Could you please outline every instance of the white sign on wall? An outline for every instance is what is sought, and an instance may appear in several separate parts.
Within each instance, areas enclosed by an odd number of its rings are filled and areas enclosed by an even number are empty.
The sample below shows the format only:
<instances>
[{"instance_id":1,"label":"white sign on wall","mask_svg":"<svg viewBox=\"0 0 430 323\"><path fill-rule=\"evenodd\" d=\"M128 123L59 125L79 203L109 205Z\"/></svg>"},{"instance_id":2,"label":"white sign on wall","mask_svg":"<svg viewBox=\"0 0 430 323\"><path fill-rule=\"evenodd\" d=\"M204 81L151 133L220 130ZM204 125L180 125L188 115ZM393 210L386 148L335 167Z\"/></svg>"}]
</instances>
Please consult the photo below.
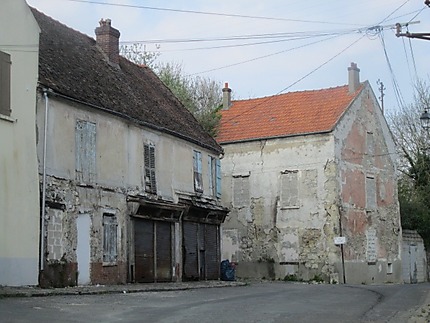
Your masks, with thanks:
<instances>
[{"instance_id":1,"label":"white sign on wall","mask_svg":"<svg viewBox=\"0 0 430 323\"><path fill-rule=\"evenodd\" d=\"M334 241L335 245L342 245L346 243L346 237L334 237Z\"/></svg>"}]
</instances>

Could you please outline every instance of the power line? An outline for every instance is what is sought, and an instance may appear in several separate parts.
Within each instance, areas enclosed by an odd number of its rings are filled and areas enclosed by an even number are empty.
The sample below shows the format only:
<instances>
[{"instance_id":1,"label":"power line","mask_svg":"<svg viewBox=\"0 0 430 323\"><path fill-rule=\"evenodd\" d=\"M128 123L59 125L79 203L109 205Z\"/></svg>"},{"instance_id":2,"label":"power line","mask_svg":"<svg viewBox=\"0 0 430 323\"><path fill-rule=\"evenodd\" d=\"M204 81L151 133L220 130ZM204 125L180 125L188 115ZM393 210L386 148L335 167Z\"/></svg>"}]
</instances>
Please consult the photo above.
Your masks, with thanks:
<instances>
[{"instance_id":1,"label":"power line","mask_svg":"<svg viewBox=\"0 0 430 323\"><path fill-rule=\"evenodd\" d=\"M189 74L189 76L193 76L195 75L202 74L227 68L240 65L258 60L265 58L271 57L277 55L297 49L303 48L308 46L316 44L321 42L339 37L339 35L337 35L325 39L316 41L292 48L265 55L257 57L247 60L227 65L195 73Z\"/></svg>"},{"instance_id":2,"label":"power line","mask_svg":"<svg viewBox=\"0 0 430 323\"><path fill-rule=\"evenodd\" d=\"M285 88L278 92L275 96L287 90L304 79L318 70L327 64L357 43L367 35L364 35L346 47L341 51L328 60L305 75ZM375 30L379 32L380 38L383 45L384 53L392 75L392 79L395 80L391 65L388 58L388 53L387 55L385 44L382 33L383 28L379 25L386 21L386 20L406 4L410 0L406 0L403 4L393 11L378 24L378 28L372 27L368 28L368 30L373 28ZM258 104L248 109L242 113L231 118L225 122L229 122L260 105L270 100L273 96L272 96ZM399 101L403 100L401 95L399 86L398 86L397 82L393 82L396 92L396 97Z\"/></svg>"},{"instance_id":3,"label":"power line","mask_svg":"<svg viewBox=\"0 0 430 323\"><path fill-rule=\"evenodd\" d=\"M281 90L274 95L270 97L267 98L258 104L257 104L242 112L242 113L228 119L224 122L230 122L240 116L252 110L261 105L266 103L276 96L284 92L304 79L317 71L340 55L346 51L366 36L362 34L362 36L347 46L339 52L326 61L315 68L297 80Z\"/></svg>"},{"instance_id":4,"label":"power line","mask_svg":"<svg viewBox=\"0 0 430 323\"><path fill-rule=\"evenodd\" d=\"M357 24L345 23L339 23L323 21L304 20L298 19L281 18L277 17L257 16L248 15L232 14L223 13L192 10L188 10L168 8L156 7L144 6L113 3L100 2L88 0L62 0L65 1L102 5L119 7L134 8L150 10L163 11L194 14L209 15L218 16L239 18L258 19L268 20L283 21L293 22L310 23L327 24L336 25L342 25L361 26Z\"/></svg>"},{"instance_id":5,"label":"power line","mask_svg":"<svg viewBox=\"0 0 430 323\"><path fill-rule=\"evenodd\" d=\"M325 31L323 32L318 31L298 32L267 33L261 34L253 34L239 35L220 37L191 38L163 39L153 39L129 41L121 41L120 44L124 44L143 43L141 42L150 43L155 43L159 44L166 43L184 43L201 42L224 41L251 40L249 39L271 39L286 38L309 37L316 37L337 34L343 34L348 33L359 32L363 29L348 29L346 30Z\"/></svg>"}]
</instances>

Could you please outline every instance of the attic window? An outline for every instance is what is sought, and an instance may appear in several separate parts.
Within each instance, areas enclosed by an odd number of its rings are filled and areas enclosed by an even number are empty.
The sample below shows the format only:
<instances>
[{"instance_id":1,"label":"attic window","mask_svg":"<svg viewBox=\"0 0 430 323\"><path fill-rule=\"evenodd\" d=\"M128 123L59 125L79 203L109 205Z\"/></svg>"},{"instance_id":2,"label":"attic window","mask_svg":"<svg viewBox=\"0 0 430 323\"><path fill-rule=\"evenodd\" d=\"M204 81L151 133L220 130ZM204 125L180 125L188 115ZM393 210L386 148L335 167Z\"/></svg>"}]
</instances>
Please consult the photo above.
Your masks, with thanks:
<instances>
[{"instance_id":1,"label":"attic window","mask_svg":"<svg viewBox=\"0 0 430 323\"><path fill-rule=\"evenodd\" d=\"M10 55L1 51L0 52L0 114L6 116L11 116L11 104L10 100L11 94L10 96L11 88L11 62Z\"/></svg>"}]
</instances>

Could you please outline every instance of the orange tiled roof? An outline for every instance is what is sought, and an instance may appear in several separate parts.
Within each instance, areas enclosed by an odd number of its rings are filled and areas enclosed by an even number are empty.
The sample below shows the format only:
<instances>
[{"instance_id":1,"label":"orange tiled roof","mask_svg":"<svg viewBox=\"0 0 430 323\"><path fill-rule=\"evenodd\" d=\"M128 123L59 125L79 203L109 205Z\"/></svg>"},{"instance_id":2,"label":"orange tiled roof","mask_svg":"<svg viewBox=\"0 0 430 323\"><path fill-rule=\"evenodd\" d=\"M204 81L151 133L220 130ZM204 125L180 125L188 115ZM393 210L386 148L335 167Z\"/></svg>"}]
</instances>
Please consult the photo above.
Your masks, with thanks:
<instances>
[{"instance_id":1,"label":"orange tiled roof","mask_svg":"<svg viewBox=\"0 0 430 323\"><path fill-rule=\"evenodd\" d=\"M230 109L221 111L222 116L218 135L216 139L220 143L266 138L287 136L331 131L341 116L361 89L363 85L354 93L349 95L348 85L318 90L294 92L267 97L245 100L233 101Z\"/></svg>"}]
</instances>

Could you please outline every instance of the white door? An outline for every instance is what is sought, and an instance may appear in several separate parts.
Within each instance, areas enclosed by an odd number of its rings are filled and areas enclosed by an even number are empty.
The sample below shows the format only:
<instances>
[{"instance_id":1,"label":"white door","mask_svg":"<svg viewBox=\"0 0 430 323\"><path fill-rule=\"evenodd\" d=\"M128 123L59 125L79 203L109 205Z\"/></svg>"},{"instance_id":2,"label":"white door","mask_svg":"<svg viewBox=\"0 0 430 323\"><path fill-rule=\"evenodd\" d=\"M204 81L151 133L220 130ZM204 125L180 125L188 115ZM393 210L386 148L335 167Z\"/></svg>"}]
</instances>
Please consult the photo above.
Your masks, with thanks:
<instances>
[{"instance_id":1,"label":"white door","mask_svg":"<svg viewBox=\"0 0 430 323\"><path fill-rule=\"evenodd\" d=\"M77 251L76 249L78 268L78 285L85 285L90 284L90 234L91 220L89 214L80 214L77 219Z\"/></svg>"},{"instance_id":2,"label":"white door","mask_svg":"<svg viewBox=\"0 0 430 323\"><path fill-rule=\"evenodd\" d=\"M412 244L409 248L410 260L410 283L415 284L418 282L418 277L417 258L418 249L417 245Z\"/></svg>"}]
</instances>

